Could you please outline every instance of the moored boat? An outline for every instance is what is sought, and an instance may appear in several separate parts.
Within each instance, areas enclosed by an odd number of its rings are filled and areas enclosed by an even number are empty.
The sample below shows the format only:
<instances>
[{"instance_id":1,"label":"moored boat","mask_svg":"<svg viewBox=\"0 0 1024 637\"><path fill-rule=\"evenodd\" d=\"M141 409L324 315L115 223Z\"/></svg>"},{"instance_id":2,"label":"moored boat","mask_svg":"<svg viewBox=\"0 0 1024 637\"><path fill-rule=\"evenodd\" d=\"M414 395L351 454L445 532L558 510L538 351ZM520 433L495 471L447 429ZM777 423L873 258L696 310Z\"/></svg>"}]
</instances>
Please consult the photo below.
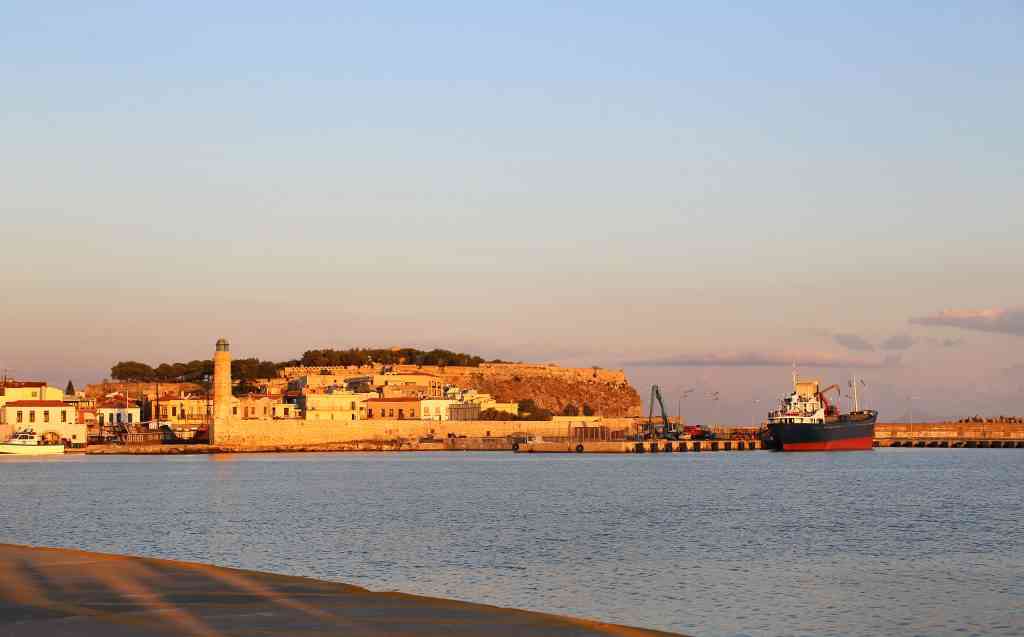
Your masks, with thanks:
<instances>
[{"instance_id":1,"label":"moored boat","mask_svg":"<svg viewBox=\"0 0 1024 637\"><path fill-rule=\"evenodd\" d=\"M767 442L772 448L782 451L825 451L872 450L877 412L873 410L861 410L856 395L856 380L851 384L854 388L855 410L846 414L840 413L839 406L831 403L826 396L832 390L839 391L838 385L832 385L822 390L819 381L799 381L794 372L794 388L792 393L781 401L780 408L771 412L767 422Z\"/></svg>"},{"instance_id":2,"label":"moored boat","mask_svg":"<svg viewBox=\"0 0 1024 637\"><path fill-rule=\"evenodd\" d=\"M15 433L10 440L0 443L0 454L29 455L47 455L62 454L65 452L64 445L59 443L55 444L47 444L41 437L33 431L29 430L22 430Z\"/></svg>"}]
</instances>

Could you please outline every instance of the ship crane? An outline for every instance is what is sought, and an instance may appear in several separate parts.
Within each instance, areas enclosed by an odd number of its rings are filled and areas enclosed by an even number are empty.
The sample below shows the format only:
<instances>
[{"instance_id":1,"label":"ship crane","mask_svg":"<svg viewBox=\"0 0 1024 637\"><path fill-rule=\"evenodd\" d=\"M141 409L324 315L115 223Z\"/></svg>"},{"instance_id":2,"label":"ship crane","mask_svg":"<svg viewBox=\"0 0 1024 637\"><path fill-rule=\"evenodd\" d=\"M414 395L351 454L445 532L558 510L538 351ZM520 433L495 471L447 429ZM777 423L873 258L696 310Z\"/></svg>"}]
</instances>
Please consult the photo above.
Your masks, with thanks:
<instances>
[{"instance_id":1,"label":"ship crane","mask_svg":"<svg viewBox=\"0 0 1024 637\"><path fill-rule=\"evenodd\" d=\"M827 416L838 415L838 409L837 405L832 405L826 396L827 393L834 390L840 395L840 388L838 384L833 384L818 392L818 397L825 407L825 415Z\"/></svg>"}]
</instances>

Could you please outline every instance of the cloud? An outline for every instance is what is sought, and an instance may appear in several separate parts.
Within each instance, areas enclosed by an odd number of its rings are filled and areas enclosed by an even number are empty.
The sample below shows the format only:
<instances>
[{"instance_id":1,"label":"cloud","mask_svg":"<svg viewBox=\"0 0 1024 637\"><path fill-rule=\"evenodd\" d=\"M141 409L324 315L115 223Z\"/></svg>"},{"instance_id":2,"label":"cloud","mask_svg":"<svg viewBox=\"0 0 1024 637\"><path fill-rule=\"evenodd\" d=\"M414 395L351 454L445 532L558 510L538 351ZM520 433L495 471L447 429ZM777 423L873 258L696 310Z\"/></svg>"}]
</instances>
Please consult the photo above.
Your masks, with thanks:
<instances>
[{"instance_id":1,"label":"cloud","mask_svg":"<svg viewBox=\"0 0 1024 637\"><path fill-rule=\"evenodd\" d=\"M840 345L852 351L874 351L875 347L865 339L859 336L852 334L844 334L841 333L833 335L833 340Z\"/></svg>"},{"instance_id":2,"label":"cloud","mask_svg":"<svg viewBox=\"0 0 1024 637\"><path fill-rule=\"evenodd\" d=\"M624 366L649 367L787 367L793 364L810 367L865 368L878 368L898 363L898 357L889 357L883 361L821 353L800 354L736 352L738 353L709 353L685 354L657 359L636 360L625 362Z\"/></svg>"},{"instance_id":3,"label":"cloud","mask_svg":"<svg viewBox=\"0 0 1024 637\"><path fill-rule=\"evenodd\" d=\"M933 315L911 318L909 323L917 325L953 327L963 329L1020 336L1024 336L1024 308L993 308L980 310L959 310L949 309Z\"/></svg>"},{"instance_id":4,"label":"cloud","mask_svg":"<svg viewBox=\"0 0 1024 637\"><path fill-rule=\"evenodd\" d=\"M885 350L896 351L902 351L911 348L917 341L909 334L904 333L892 336L884 340L880 347Z\"/></svg>"}]
</instances>

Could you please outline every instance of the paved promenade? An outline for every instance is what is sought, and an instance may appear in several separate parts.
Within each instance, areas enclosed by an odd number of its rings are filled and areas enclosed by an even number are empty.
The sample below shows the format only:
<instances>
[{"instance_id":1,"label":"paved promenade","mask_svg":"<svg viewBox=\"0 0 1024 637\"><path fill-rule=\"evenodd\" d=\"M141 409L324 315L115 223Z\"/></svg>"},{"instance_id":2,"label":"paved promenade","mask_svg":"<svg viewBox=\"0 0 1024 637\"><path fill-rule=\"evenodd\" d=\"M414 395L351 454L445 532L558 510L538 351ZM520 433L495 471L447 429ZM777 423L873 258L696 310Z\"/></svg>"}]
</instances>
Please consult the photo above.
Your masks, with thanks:
<instances>
[{"instance_id":1,"label":"paved promenade","mask_svg":"<svg viewBox=\"0 0 1024 637\"><path fill-rule=\"evenodd\" d=\"M489 637L610 635L632 637L669 634L551 615L396 593L374 593L358 587L315 580L181 562L100 554L74 550L38 548L0 544L0 636L41 636L100 635L114 637L133 635L188 635L212 637L243 635L325 635L368 636L485 635Z\"/></svg>"}]
</instances>

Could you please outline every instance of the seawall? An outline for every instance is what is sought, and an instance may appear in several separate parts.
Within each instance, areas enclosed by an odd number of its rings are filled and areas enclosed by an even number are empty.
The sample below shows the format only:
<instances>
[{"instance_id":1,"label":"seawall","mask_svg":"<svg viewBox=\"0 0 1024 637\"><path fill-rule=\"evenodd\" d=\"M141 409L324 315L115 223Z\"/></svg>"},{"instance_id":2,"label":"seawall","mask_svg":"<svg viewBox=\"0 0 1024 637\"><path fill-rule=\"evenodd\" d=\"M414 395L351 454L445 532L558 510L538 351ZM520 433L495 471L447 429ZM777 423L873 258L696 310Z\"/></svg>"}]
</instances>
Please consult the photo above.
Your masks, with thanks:
<instances>
[{"instance_id":1,"label":"seawall","mask_svg":"<svg viewBox=\"0 0 1024 637\"><path fill-rule=\"evenodd\" d=\"M400 439L417 440L424 438L446 439L450 436L480 438L516 435L553 436L565 436L568 432L569 423L554 421L444 421L408 420L326 421L243 419L231 418L215 424L213 445L231 447L259 447L309 445L369 441L384 441ZM629 429L634 421L628 418L604 418L600 423L611 431Z\"/></svg>"}]
</instances>

